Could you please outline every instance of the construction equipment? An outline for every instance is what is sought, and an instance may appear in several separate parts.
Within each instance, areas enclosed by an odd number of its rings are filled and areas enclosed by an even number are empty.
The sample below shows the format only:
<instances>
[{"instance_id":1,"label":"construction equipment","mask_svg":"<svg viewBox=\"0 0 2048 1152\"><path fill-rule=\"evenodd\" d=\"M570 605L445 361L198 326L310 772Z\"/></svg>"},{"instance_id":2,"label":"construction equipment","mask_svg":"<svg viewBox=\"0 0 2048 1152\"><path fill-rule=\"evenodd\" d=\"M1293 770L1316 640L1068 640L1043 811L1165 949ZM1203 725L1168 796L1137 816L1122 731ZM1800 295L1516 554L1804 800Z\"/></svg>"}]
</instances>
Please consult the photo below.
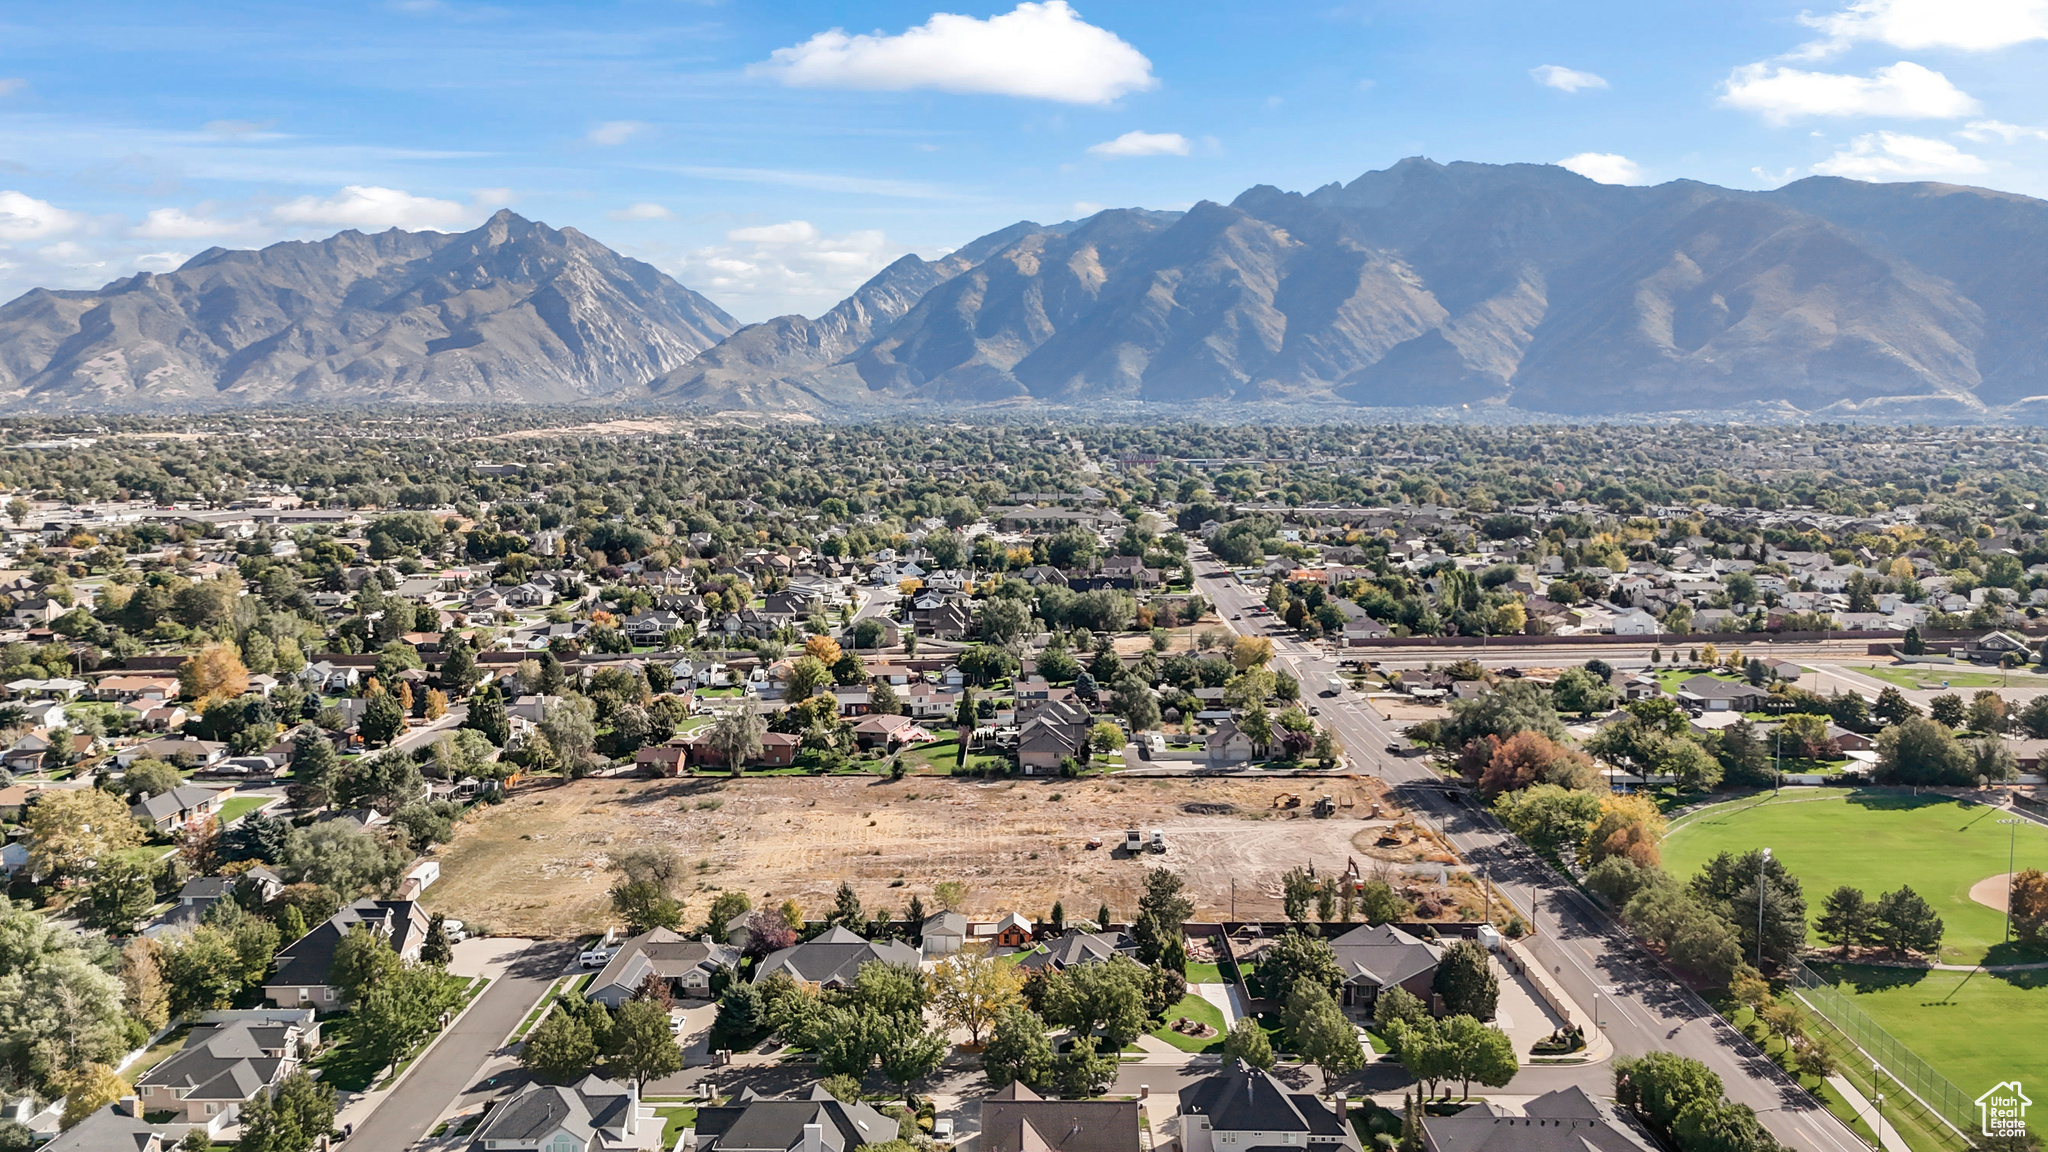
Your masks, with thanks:
<instances>
[{"instance_id":1,"label":"construction equipment","mask_svg":"<svg viewBox=\"0 0 2048 1152\"><path fill-rule=\"evenodd\" d=\"M1290 809L1299 807L1302 801L1300 796L1295 794L1279 794L1274 797L1272 807L1276 809Z\"/></svg>"},{"instance_id":2,"label":"construction equipment","mask_svg":"<svg viewBox=\"0 0 2048 1152\"><path fill-rule=\"evenodd\" d=\"M1158 854L1166 854L1167 846L1162 830L1155 829L1151 831L1148 848L1152 852Z\"/></svg>"},{"instance_id":3,"label":"construction equipment","mask_svg":"<svg viewBox=\"0 0 2048 1152\"><path fill-rule=\"evenodd\" d=\"M1130 854L1136 854L1142 852L1145 846L1142 831L1137 828L1128 828L1125 835L1124 850Z\"/></svg>"},{"instance_id":4,"label":"construction equipment","mask_svg":"<svg viewBox=\"0 0 2048 1152\"><path fill-rule=\"evenodd\" d=\"M1325 795L1316 800L1312 808L1312 816L1318 819L1327 819L1335 815L1336 805L1334 798L1329 795Z\"/></svg>"}]
</instances>

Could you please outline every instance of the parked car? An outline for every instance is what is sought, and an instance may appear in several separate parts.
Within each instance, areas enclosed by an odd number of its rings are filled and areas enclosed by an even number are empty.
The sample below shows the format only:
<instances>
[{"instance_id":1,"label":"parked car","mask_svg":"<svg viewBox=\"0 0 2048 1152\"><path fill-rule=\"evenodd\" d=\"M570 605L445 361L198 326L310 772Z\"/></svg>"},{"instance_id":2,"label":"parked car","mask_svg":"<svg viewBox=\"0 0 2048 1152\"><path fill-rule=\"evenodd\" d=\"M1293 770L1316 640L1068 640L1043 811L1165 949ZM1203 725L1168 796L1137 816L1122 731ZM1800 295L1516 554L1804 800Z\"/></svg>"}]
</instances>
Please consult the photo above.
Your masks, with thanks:
<instances>
[{"instance_id":1,"label":"parked car","mask_svg":"<svg viewBox=\"0 0 2048 1152\"><path fill-rule=\"evenodd\" d=\"M450 944L458 943L466 939L466 930L465 923L460 919L445 918L443 922L443 930Z\"/></svg>"},{"instance_id":2,"label":"parked car","mask_svg":"<svg viewBox=\"0 0 2048 1152\"><path fill-rule=\"evenodd\" d=\"M603 968L613 957L615 950L600 947L587 950L581 953L578 961L583 968Z\"/></svg>"}]
</instances>

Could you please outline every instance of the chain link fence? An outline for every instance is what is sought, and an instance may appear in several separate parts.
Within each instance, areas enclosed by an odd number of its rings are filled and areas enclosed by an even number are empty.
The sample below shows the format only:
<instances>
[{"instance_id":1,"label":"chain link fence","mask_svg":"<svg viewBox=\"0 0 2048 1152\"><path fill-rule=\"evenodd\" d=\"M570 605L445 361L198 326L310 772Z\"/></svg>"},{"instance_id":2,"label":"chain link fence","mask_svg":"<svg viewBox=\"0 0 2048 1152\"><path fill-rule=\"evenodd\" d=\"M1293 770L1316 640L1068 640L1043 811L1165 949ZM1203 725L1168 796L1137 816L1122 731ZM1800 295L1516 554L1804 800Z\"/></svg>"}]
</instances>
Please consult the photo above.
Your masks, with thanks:
<instances>
[{"instance_id":1,"label":"chain link fence","mask_svg":"<svg viewBox=\"0 0 2048 1152\"><path fill-rule=\"evenodd\" d=\"M1861 1010L1837 985L1796 960L1785 974L1799 999L1883 1068L1883 1072L1966 1138L1977 1130L1979 1120L1975 1101Z\"/></svg>"}]
</instances>

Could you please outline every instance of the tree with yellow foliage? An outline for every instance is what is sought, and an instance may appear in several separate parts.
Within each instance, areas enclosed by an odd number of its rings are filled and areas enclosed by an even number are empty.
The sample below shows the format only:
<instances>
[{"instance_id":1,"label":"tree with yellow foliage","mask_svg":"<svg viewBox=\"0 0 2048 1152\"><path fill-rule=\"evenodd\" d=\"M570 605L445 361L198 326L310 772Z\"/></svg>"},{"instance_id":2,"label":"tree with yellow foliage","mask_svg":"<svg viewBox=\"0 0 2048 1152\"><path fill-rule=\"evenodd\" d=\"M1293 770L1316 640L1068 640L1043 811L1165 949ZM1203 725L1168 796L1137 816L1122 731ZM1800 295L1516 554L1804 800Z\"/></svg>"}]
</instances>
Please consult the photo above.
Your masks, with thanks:
<instances>
[{"instance_id":1,"label":"tree with yellow foliage","mask_svg":"<svg viewBox=\"0 0 2048 1152\"><path fill-rule=\"evenodd\" d=\"M1601 799L1601 815L1586 836L1585 857L1589 866L1611 856L1624 856L1641 868L1657 867L1661 861L1661 843L1666 831L1666 821L1649 798L1640 794L1620 795L1608 794Z\"/></svg>"},{"instance_id":2,"label":"tree with yellow foliage","mask_svg":"<svg viewBox=\"0 0 2048 1152\"><path fill-rule=\"evenodd\" d=\"M178 672L181 694L197 702L202 709L213 701L241 696L248 691L249 673L235 647L226 643L214 643L206 646L180 666Z\"/></svg>"},{"instance_id":3,"label":"tree with yellow foliage","mask_svg":"<svg viewBox=\"0 0 2048 1152\"><path fill-rule=\"evenodd\" d=\"M66 1103L60 1122L61 1128L68 1130L98 1110L131 1094L133 1089L111 1066L99 1063L88 1063L66 1077Z\"/></svg>"},{"instance_id":4,"label":"tree with yellow foliage","mask_svg":"<svg viewBox=\"0 0 2048 1152\"><path fill-rule=\"evenodd\" d=\"M969 1031L971 1044L978 1046L983 1032L1012 1007L1021 1004L1022 979L1018 967L990 955L985 945L968 945L936 966L930 975L931 998L934 1009L948 1025Z\"/></svg>"},{"instance_id":5,"label":"tree with yellow foliage","mask_svg":"<svg viewBox=\"0 0 2048 1152\"><path fill-rule=\"evenodd\" d=\"M828 635L818 634L807 637L804 647L805 654L816 659L827 668L834 666L842 657L842 650L838 642Z\"/></svg>"},{"instance_id":6,"label":"tree with yellow foliage","mask_svg":"<svg viewBox=\"0 0 2048 1152\"><path fill-rule=\"evenodd\" d=\"M1236 640L1232 650L1232 664L1241 671L1256 667L1262 667L1273 659L1274 647L1270 638L1264 637L1242 636Z\"/></svg>"},{"instance_id":7,"label":"tree with yellow foliage","mask_svg":"<svg viewBox=\"0 0 2048 1152\"><path fill-rule=\"evenodd\" d=\"M96 788L44 792L26 815L32 871L46 877L72 875L86 872L96 864L142 842L142 831L123 798Z\"/></svg>"},{"instance_id":8,"label":"tree with yellow foliage","mask_svg":"<svg viewBox=\"0 0 2048 1152\"><path fill-rule=\"evenodd\" d=\"M441 719L447 715L448 709L447 695L438 689L428 689L426 696L426 701L424 711L425 718L430 721Z\"/></svg>"}]
</instances>

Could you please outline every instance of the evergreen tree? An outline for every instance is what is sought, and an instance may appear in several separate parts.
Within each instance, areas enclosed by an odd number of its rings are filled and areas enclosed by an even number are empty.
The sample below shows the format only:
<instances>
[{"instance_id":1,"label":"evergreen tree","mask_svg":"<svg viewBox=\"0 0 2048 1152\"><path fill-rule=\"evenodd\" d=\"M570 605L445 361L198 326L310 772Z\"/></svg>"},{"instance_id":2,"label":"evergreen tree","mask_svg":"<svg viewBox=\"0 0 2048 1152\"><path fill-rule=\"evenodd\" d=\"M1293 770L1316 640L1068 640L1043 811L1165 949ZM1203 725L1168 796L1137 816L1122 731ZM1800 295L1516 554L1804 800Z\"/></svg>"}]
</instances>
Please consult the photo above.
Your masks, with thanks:
<instances>
[{"instance_id":1,"label":"evergreen tree","mask_svg":"<svg viewBox=\"0 0 2048 1152\"><path fill-rule=\"evenodd\" d=\"M462 726L480 732L494 747L503 748L510 741L510 725L503 698L493 683L471 701L468 712Z\"/></svg>"},{"instance_id":2,"label":"evergreen tree","mask_svg":"<svg viewBox=\"0 0 2048 1152\"><path fill-rule=\"evenodd\" d=\"M1839 887L1826 898L1817 926L1817 933L1824 940L1837 946L1845 955L1851 948L1871 942L1875 927L1875 909L1860 889L1845 885Z\"/></svg>"}]
</instances>

